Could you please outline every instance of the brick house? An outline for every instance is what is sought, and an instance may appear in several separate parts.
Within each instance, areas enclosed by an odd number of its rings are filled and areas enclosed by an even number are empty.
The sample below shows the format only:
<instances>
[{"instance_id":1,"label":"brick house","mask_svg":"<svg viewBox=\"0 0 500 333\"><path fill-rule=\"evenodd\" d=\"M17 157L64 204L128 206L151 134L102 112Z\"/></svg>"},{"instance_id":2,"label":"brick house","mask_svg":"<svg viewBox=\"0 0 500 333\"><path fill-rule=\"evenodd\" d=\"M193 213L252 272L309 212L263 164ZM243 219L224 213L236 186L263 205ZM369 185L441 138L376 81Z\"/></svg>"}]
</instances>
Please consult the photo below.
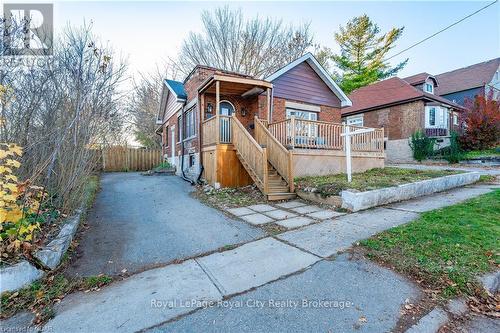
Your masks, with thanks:
<instances>
[{"instance_id":1,"label":"brick house","mask_svg":"<svg viewBox=\"0 0 500 333\"><path fill-rule=\"evenodd\" d=\"M341 109L351 105L350 101L312 55L308 53L264 79L257 79L249 76L200 65L196 66L183 81L164 80L156 132L162 136L162 148L165 159L176 166L177 174L188 180L195 181L202 178L214 186L231 187L248 185L254 183L271 199L282 199L293 195L293 177L305 175L345 172L345 157L342 138ZM361 171L374 167L383 167L383 134L381 130L377 130L358 140L359 144L353 146L353 171Z\"/></svg>"},{"instance_id":2,"label":"brick house","mask_svg":"<svg viewBox=\"0 0 500 333\"><path fill-rule=\"evenodd\" d=\"M429 136L436 138L436 148L448 145L450 132L459 125L459 113L464 108L444 98L434 94L439 85L439 81L433 76L427 73L420 73L403 79L395 77L374 83L356 90L349 95L353 105L342 110L342 119L346 124L373 127L384 127L386 159L390 162L403 162L412 160L412 153L408 143L409 137L417 130L422 130Z\"/></svg>"}]
</instances>

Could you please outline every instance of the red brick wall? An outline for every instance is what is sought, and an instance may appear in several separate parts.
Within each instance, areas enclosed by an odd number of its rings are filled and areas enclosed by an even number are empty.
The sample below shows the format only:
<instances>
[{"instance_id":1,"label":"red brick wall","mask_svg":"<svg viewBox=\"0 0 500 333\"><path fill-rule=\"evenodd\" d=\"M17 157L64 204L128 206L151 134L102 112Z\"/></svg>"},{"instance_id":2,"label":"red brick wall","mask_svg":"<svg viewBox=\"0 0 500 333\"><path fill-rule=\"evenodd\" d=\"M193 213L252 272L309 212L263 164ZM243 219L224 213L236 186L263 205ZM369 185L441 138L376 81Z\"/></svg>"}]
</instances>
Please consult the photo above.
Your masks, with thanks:
<instances>
[{"instance_id":1,"label":"red brick wall","mask_svg":"<svg viewBox=\"0 0 500 333\"><path fill-rule=\"evenodd\" d=\"M392 140L409 138L417 129L422 129L424 126L424 105L423 101L417 101L415 102L407 103L373 111L365 112L363 118L364 126L369 127L379 128L383 127L385 136Z\"/></svg>"},{"instance_id":2,"label":"red brick wall","mask_svg":"<svg viewBox=\"0 0 500 333\"><path fill-rule=\"evenodd\" d=\"M321 112L318 113L318 120L322 121L340 123L341 121L341 113L340 108L333 107L321 105L320 108ZM280 121L286 119L285 99L275 97L273 101L273 116L272 122ZM289 101L297 103L302 103L295 101L289 100Z\"/></svg>"}]
</instances>

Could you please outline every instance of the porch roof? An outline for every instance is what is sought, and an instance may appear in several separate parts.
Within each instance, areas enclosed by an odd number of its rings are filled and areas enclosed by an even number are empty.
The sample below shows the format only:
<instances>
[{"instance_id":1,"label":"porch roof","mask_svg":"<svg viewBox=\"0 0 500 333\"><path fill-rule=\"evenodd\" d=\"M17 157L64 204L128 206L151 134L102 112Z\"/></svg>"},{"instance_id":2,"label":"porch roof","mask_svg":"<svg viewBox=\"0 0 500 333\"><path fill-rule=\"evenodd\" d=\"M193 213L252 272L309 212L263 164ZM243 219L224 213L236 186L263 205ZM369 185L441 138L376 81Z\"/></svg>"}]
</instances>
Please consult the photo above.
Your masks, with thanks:
<instances>
[{"instance_id":1,"label":"porch roof","mask_svg":"<svg viewBox=\"0 0 500 333\"><path fill-rule=\"evenodd\" d=\"M220 74L216 73L205 80L200 86L197 93L211 93L215 94L216 90L215 86L215 82L220 81L220 94L231 95L252 95L260 93L269 88L273 88L273 84L267 81L258 79L239 77Z\"/></svg>"}]
</instances>

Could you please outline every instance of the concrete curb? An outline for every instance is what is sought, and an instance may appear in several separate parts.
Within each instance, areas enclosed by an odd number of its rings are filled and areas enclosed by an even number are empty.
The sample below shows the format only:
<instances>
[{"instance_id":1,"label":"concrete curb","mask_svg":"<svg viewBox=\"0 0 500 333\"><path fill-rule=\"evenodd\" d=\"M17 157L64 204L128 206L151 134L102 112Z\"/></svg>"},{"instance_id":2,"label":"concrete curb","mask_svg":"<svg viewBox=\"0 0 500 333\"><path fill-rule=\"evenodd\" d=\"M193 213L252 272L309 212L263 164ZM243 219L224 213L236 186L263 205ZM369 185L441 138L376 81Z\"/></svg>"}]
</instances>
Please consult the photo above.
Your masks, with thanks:
<instances>
[{"instance_id":1,"label":"concrete curb","mask_svg":"<svg viewBox=\"0 0 500 333\"><path fill-rule=\"evenodd\" d=\"M44 247L37 251L33 256L38 260L40 265L47 270L52 270L57 268L70 245L77 230L83 213L83 209L78 209L74 215L68 218L63 222L62 227L57 237ZM38 269L26 260L24 260L16 264L4 267L0 271L0 277L1 283L0 288L0 292L11 291L15 291L43 277L46 273L45 271Z\"/></svg>"},{"instance_id":2,"label":"concrete curb","mask_svg":"<svg viewBox=\"0 0 500 333\"><path fill-rule=\"evenodd\" d=\"M43 271L39 270L27 261L25 260L20 262L13 265L7 266L0 269L0 293L7 291L14 291L19 289L30 283L43 277L44 273Z\"/></svg>"},{"instance_id":3,"label":"concrete curb","mask_svg":"<svg viewBox=\"0 0 500 333\"><path fill-rule=\"evenodd\" d=\"M479 278L479 279L485 290L486 290L492 294L493 294L497 293L500 289L500 271L495 271L497 272L490 273L483 276Z\"/></svg>"},{"instance_id":4,"label":"concrete curb","mask_svg":"<svg viewBox=\"0 0 500 333\"><path fill-rule=\"evenodd\" d=\"M478 181L480 177L479 172L469 172L467 173L457 174L400 185L392 187L363 192L352 192L347 190L341 191L342 203L342 207L354 212L378 206L414 198L474 183Z\"/></svg>"}]
</instances>

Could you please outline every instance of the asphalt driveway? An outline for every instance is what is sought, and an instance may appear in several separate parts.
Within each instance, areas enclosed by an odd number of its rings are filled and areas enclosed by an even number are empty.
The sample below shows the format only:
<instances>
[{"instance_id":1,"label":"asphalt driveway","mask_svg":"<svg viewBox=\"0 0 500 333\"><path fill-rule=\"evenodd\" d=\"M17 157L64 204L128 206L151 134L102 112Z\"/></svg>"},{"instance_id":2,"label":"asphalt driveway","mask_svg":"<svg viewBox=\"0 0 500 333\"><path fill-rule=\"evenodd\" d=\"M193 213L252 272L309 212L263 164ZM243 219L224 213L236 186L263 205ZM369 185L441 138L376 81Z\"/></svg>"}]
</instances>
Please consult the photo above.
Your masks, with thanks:
<instances>
[{"instance_id":1,"label":"asphalt driveway","mask_svg":"<svg viewBox=\"0 0 500 333\"><path fill-rule=\"evenodd\" d=\"M89 229L85 231L79 245L77 257L66 272L70 275L87 276L101 274L117 274L126 269L130 274L156 265L204 253L224 246L251 240L264 234L260 229L230 218L190 197L191 185L176 176L143 176L139 173L104 173L101 178L101 189L97 196L95 203L87 218Z\"/></svg>"}]
</instances>

